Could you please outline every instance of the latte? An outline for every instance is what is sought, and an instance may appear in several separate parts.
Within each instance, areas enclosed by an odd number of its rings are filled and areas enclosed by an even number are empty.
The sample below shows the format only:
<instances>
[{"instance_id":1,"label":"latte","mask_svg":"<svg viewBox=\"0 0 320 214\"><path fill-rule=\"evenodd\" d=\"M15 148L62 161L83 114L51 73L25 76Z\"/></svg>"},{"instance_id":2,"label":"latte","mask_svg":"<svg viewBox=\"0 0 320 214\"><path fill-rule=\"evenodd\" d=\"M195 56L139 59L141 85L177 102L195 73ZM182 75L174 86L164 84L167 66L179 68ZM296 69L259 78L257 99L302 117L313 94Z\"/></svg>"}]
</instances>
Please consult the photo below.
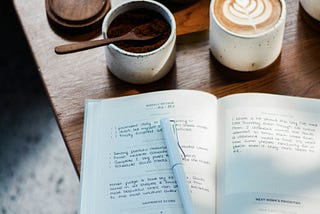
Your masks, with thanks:
<instances>
[{"instance_id":1,"label":"latte","mask_svg":"<svg viewBox=\"0 0 320 214\"><path fill-rule=\"evenodd\" d=\"M265 32L271 28L277 23L279 19L281 14L282 6L280 0L215 0L214 7L214 14L218 22L225 28L229 31L237 34L244 35L253 35Z\"/></svg>"}]
</instances>

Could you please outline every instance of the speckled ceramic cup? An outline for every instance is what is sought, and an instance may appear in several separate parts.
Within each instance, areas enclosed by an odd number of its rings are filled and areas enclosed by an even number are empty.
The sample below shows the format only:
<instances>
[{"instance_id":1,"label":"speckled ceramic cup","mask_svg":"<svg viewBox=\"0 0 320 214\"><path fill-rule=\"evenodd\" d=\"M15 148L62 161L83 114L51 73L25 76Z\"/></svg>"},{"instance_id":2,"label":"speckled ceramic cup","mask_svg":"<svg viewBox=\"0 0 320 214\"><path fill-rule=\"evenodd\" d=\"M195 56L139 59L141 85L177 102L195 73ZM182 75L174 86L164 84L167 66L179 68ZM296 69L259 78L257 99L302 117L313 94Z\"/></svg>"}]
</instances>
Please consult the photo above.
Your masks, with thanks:
<instances>
[{"instance_id":1,"label":"speckled ceramic cup","mask_svg":"<svg viewBox=\"0 0 320 214\"><path fill-rule=\"evenodd\" d=\"M263 19L268 19L268 17L272 12L269 11L273 8L271 0L254 0L250 1L246 0L235 0L231 1L211 0L210 9L210 28L209 33L210 49L215 58L223 65L235 71L248 72L260 70L270 65L277 59L281 52L285 26L286 12L286 7L285 0L279 0L278 5L281 5L281 10L278 10L278 17L269 27L258 29L260 25L266 23ZM248 27L248 33L245 28L230 25L229 29L225 26L231 24L230 19L240 26L247 17L249 21L249 26L252 22L257 24L253 26L256 31L250 30ZM238 28L240 33L233 31L233 28ZM220 1L221 5L215 5L215 1ZM220 16L225 16L223 21ZM220 22L225 21L225 25ZM263 7L268 7L270 4L269 9Z\"/></svg>"},{"instance_id":2,"label":"speckled ceramic cup","mask_svg":"<svg viewBox=\"0 0 320 214\"><path fill-rule=\"evenodd\" d=\"M301 5L306 12L312 17L318 21L320 21L320 0L300 0Z\"/></svg>"},{"instance_id":3,"label":"speckled ceramic cup","mask_svg":"<svg viewBox=\"0 0 320 214\"><path fill-rule=\"evenodd\" d=\"M160 47L152 51L143 53L135 53L126 51L113 44L111 44L105 47L106 60L109 70L120 79L135 84L144 84L153 82L161 78L171 70L176 58L176 23L173 15L163 4L150 0L140 0L136 1L132 1L117 5L110 11L108 13L103 22L102 29L103 37L107 39L108 28L112 22L118 15L128 11L141 8L151 10L162 15L164 19L168 22L171 27L171 34L165 43Z\"/></svg>"}]
</instances>

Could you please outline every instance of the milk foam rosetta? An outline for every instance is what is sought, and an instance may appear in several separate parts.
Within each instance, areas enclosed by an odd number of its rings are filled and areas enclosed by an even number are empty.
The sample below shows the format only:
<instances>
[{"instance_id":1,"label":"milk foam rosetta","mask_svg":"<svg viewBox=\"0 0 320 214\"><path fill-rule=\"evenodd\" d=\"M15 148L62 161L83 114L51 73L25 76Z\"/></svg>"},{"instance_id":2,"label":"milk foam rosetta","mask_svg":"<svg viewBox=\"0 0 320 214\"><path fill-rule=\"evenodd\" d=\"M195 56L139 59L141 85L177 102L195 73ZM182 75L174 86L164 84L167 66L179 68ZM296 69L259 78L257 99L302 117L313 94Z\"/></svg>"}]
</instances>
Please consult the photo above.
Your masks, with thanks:
<instances>
[{"instance_id":1,"label":"milk foam rosetta","mask_svg":"<svg viewBox=\"0 0 320 214\"><path fill-rule=\"evenodd\" d=\"M280 0L216 0L214 6L214 13L219 23L228 30L238 34L248 35L252 35L256 34L261 33L271 28L276 24L280 17L281 13L281 5Z\"/></svg>"}]
</instances>

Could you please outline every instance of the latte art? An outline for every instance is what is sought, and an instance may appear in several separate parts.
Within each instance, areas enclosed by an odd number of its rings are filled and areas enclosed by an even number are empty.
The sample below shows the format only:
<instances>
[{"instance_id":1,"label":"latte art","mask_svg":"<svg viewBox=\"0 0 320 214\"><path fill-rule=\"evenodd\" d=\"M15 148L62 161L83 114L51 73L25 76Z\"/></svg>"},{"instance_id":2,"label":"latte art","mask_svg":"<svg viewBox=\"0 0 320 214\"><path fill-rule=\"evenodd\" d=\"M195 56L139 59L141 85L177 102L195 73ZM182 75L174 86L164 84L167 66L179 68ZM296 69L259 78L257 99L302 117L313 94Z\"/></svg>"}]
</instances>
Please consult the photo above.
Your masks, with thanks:
<instances>
[{"instance_id":1,"label":"latte art","mask_svg":"<svg viewBox=\"0 0 320 214\"><path fill-rule=\"evenodd\" d=\"M260 33L265 31L271 28L276 24L280 16L281 12L281 5L280 0L216 0L215 2L214 9L215 15L221 25L231 31L235 33L247 35L252 35Z\"/></svg>"},{"instance_id":2,"label":"latte art","mask_svg":"<svg viewBox=\"0 0 320 214\"><path fill-rule=\"evenodd\" d=\"M224 6L223 7L223 11L226 18L230 21L240 25L250 25L255 29L258 24L262 23L268 19L271 15L272 11L272 6L270 2L271 1L255 0L234 0L236 1L225 2Z\"/></svg>"}]
</instances>

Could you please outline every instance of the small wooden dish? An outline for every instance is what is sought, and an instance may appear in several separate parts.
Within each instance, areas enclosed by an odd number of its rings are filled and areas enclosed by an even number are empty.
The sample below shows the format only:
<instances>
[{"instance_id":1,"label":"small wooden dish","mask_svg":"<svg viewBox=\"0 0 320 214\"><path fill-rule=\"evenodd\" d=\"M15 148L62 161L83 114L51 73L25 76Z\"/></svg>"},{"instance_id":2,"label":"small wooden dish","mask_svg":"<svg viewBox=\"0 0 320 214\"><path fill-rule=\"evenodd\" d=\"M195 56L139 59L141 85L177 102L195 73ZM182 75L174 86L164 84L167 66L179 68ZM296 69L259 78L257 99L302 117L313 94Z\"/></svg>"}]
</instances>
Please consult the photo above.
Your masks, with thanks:
<instances>
[{"instance_id":1,"label":"small wooden dish","mask_svg":"<svg viewBox=\"0 0 320 214\"><path fill-rule=\"evenodd\" d=\"M47 15L49 21L52 27L57 29L66 33L76 33L89 31L94 30L101 27L102 20L110 8L110 4L109 0L85 0L81 1L75 0L46 0L45 3Z\"/></svg>"}]
</instances>

